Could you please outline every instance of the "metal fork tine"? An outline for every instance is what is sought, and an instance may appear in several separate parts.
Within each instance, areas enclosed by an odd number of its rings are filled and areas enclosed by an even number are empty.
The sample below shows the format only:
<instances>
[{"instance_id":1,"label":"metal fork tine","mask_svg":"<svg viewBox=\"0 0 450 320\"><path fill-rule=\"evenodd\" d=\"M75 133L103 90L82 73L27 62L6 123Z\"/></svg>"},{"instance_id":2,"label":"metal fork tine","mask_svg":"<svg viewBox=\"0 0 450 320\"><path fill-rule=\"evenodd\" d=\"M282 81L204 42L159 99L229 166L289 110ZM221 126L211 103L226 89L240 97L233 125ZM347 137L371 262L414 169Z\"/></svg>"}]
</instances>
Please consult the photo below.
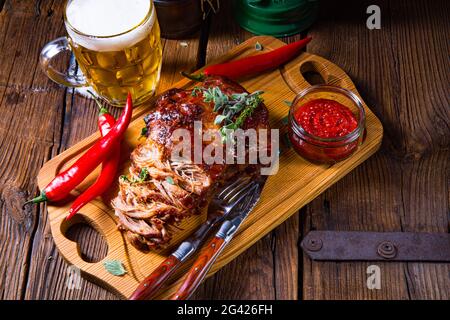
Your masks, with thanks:
<instances>
[{"instance_id":1,"label":"metal fork tine","mask_svg":"<svg viewBox=\"0 0 450 320\"><path fill-rule=\"evenodd\" d=\"M215 196L218 198L223 198L223 196L226 192L227 193L239 184L243 179L238 179L223 189L220 193Z\"/></svg>"},{"instance_id":2,"label":"metal fork tine","mask_svg":"<svg viewBox=\"0 0 450 320\"><path fill-rule=\"evenodd\" d=\"M218 198L225 200L231 195L236 192L240 190L239 189L247 185L248 179L249 181L248 177L242 177L238 179L229 186L224 189L218 196Z\"/></svg>"},{"instance_id":3,"label":"metal fork tine","mask_svg":"<svg viewBox=\"0 0 450 320\"><path fill-rule=\"evenodd\" d=\"M257 185L253 184L252 184L251 188L248 189L244 192L240 194L239 198L235 200L229 204L229 209L232 210L236 205L240 204L242 208L240 209L242 210L246 207L247 207L251 200L255 195L255 192L257 188ZM250 197L251 198L247 201L243 201L243 200L248 197Z\"/></svg>"},{"instance_id":4,"label":"metal fork tine","mask_svg":"<svg viewBox=\"0 0 450 320\"><path fill-rule=\"evenodd\" d=\"M238 193L243 189L250 185L252 183L247 183L247 181L240 181L240 183L236 186L230 190L225 194L222 195L222 200L229 202L231 197L232 197Z\"/></svg>"},{"instance_id":5,"label":"metal fork tine","mask_svg":"<svg viewBox=\"0 0 450 320\"><path fill-rule=\"evenodd\" d=\"M243 186L237 190L232 194L228 197L227 197L226 201L229 203L238 202L242 197L242 195L246 195L250 189L254 186L254 183L251 182ZM235 199L239 198L238 199L238 200Z\"/></svg>"}]
</instances>

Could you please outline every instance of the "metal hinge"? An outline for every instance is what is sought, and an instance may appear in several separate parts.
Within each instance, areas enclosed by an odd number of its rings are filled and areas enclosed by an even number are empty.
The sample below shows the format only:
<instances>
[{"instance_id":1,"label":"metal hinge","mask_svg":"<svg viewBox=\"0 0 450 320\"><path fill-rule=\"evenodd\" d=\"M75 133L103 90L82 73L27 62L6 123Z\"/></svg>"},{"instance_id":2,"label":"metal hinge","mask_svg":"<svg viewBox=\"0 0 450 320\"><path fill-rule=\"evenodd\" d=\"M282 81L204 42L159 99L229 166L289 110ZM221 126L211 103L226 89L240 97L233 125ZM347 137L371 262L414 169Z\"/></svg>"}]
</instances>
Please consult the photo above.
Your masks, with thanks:
<instances>
[{"instance_id":1,"label":"metal hinge","mask_svg":"<svg viewBox=\"0 0 450 320\"><path fill-rule=\"evenodd\" d=\"M333 231L310 231L300 244L303 250L312 260L348 261L404 261L427 262L450 262L450 234L446 233L420 233L398 232L355 232Z\"/></svg>"}]
</instances>

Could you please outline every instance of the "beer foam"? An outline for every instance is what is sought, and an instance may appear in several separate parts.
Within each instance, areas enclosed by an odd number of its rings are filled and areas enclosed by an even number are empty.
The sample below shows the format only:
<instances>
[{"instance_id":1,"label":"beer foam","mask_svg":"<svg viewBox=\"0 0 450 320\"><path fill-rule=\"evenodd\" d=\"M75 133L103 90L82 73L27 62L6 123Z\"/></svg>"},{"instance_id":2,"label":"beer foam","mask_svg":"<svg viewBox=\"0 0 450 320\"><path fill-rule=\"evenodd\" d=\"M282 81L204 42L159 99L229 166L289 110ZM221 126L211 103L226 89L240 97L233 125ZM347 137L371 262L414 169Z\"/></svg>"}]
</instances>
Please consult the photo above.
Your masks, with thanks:
<instances>
[{"instance_id":1,"label":"beer foam","mask_svg":"<svg viewBox=\"0 0 450 320\"><path fill-rule=\"evenodd\" d=\"M155 11L150 0L73 0L68 3L66 10L66 24L69 35L74 42L88 49L95 51L118 51L130 47L144 38L152 27L156 18ZM152 10L151 17L142 23L150 10Z\"/></svg>"}]
</instances>

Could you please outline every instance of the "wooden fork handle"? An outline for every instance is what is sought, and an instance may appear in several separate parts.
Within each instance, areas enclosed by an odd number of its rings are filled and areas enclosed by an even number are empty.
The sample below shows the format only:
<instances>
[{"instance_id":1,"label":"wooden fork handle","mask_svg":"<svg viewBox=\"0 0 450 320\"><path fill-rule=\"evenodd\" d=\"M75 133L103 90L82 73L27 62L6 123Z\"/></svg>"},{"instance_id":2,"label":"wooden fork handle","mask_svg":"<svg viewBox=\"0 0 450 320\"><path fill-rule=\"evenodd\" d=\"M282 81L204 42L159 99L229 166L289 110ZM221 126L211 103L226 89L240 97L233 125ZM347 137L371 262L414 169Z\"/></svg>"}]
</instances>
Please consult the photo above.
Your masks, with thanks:
<instances>
[{"instance_id":1,"label":"wooden fork handle","mask_svg":"<svg viewBox=\"0 0 450 320\"><path fill-rule=\"evenodd\" d=\"M155 295L162 286L178 267L182 263L179 259L172 255L171 255L166 259L147 277L142 281L134 292L129 299L132 300L146 300L150 299L155 296Z\"/></svg>"},{"instance_id":2,"label":"wooden fork handle","mask_svg":"<svg viewBox=\"0 0 450 320\"><path fill-rule=\"evenodd\" d=\"M222 251L226 244L225 240L223 238L215 236L200 254L197 259L192 266L187 275L184 281L177 291L170 299L173 300L184 300L188 299L200 284L214 263L218 256Z\"/></svg>"}]
</instances>

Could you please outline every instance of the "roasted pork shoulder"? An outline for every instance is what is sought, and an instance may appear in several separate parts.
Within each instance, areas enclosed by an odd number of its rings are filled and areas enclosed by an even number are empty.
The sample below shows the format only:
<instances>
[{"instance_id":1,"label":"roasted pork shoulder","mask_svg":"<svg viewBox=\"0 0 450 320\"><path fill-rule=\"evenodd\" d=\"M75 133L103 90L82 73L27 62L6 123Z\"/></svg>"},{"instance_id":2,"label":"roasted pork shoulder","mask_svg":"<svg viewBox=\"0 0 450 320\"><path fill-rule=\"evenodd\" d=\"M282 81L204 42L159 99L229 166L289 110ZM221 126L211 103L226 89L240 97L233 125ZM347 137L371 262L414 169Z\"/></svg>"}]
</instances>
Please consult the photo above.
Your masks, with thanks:
<instances>
[{"instance_id":1,"label":"roasted pork shoulder","mask_svg":"<svg viewBox=\"0 0 450 320\"><path fill-rule=\"evenodd\" d=\"M230 97L247 93L243 86L222 77L210 77L191 90L171 89L161 95L156 101L156 109L145 117L146 130L146 140L131 153L131 163L128 176L122 176L119 180L119 193L112 203L119 220L119 228L125 232L129 241L138 248L145 251L163 247L170 241L174 226L183 219L191 215L200 213L202 208L206 206L210 197L221 183L225 182L244 170L254 170L255 165L217 163L209 164L193 162L193 153L190 159L174 159L171 154L176 144L172 134L177 129L186 129L192 140L194 133L194 121L201 121L202 130L215 129L219 130L222 126L217 123L217 116L222 112L216 108L218 101L205 98L204 90L215 90ZM268 112L262 101L245 120L241 126L242 129L268 129ZM203 142L202 149L209 143Z\"/></svg>"}]
</instances>

